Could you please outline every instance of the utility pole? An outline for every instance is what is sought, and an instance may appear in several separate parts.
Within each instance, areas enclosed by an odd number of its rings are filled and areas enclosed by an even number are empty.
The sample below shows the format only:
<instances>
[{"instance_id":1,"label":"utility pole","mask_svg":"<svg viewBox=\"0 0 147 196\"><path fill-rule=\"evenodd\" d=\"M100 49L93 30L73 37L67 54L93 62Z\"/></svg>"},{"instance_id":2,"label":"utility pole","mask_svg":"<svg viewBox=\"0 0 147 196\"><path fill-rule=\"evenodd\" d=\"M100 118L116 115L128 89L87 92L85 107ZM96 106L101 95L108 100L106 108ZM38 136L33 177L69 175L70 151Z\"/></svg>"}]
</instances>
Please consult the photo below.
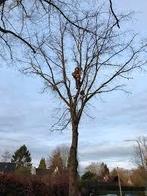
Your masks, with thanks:
<instances>
[{"instance_id":1,"label":"utility pole","mask_svg":"<svg viewBox=\"0 0 147 196\"><path fill-rule=\"evenodd\" d=\"M118 167L117 168L117 172L118 180L118 184L119 188L120 196L123 196L122 193L121 183L119 174Z\"/></svg>"}]
</instances>

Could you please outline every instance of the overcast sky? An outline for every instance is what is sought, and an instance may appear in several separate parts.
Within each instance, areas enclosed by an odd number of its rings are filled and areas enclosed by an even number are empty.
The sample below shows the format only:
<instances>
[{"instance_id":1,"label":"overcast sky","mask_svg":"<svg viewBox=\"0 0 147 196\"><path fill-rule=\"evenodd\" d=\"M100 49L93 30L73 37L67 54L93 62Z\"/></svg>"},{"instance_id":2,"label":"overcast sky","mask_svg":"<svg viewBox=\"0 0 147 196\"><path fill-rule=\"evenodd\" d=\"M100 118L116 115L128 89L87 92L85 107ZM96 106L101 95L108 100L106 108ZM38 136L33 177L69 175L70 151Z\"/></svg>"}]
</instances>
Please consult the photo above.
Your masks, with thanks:
<instances>
[{"instance_id":1,"label":"overcast sky","mask_svg":"<svg viewBox=\"0 0 147 196\"><path fill-rule=\"evenodd\" d=\"M134 79L128 82L127 90L131 92L130 94L118 93L108 94L94 100L92 104L86 111L93 117L91 118L85 116L80 126L79 155L80 164L82 167L94 161L99 162L103 161L111 167L115 167L117 166L129 168L134 166L132 162L133 158L133 149L134 143L126 142L123 140L130 139L135 139L140 136L147 136L147 73L143 72L133 74ZM14 68L5 67L2 63L0 66L0 155L6 150L13 152L19 147L24 144L26 144L32 155L34 165L38 165L39 159L42 157L47 157L56 146L62 144L70 145L70 130L67 130L62 133L51 133L49 129L54 117L56 113L54 99L50 94L41 94L42 85L40 81L34 78L24 76ZM147 0L125 0L121 1L114 0L114 9L121 11L135 11L134 21L129 24L132 29L139 33L141 37L147 37Z\"/></svg>"}]
</instances>

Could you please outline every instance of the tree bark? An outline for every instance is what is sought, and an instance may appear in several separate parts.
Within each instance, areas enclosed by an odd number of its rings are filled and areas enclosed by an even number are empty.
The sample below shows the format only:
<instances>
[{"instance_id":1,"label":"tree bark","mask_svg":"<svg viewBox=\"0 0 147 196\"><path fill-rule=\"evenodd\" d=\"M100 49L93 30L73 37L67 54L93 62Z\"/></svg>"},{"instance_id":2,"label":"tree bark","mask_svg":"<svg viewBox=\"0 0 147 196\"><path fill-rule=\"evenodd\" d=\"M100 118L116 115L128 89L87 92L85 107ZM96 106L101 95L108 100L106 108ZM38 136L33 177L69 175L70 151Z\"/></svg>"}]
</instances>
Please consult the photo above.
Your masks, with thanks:
<instances>
[{"instance_id":1,"label":"tree bark","mask_svg":"<svg viewBox=\"0 0 147 196\"><path fill-rule=\"evenodd\" d=\"M77 151L78 147L78 123L73 122L72 125L72 141L70 149L68 164L70 165L68 165L69 171L69 196L78 196L79 194L79 185L78 180L79 182L78 178L79 178L77 169L78 169Z\"/></svg>"}]
</instances>

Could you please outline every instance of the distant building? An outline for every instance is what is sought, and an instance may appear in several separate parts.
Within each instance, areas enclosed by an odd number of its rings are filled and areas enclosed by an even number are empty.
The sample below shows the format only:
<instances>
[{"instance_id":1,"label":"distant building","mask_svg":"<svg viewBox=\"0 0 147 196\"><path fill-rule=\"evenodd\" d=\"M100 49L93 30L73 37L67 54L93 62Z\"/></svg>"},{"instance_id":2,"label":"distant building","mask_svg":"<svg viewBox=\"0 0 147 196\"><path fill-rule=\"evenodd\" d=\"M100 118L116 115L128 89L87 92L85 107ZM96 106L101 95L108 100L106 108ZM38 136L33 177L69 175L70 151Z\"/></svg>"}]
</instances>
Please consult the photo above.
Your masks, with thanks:
<instances>
[{"instance_id":1,"label":"distant building","mask_svg":"<svg viewBox=\"0 0 147 196\"><path fill-rule=\"evenodd\" d=\"M103 178L104 183L105 182L109 182L110 180L110 176L109 175L105 175Z\"/></svg>"},{"instance_id":2,"label":"distant building","mask_svg":"<svg viewBox=\"0 0 147 196\"><path fill-rule=\"evenodd\" d=\"M14 163L4 162L0 162L0 173L3 173L1 174L6 173L11 173L15 172L16 166L16 164Z\"/></svg>"},{"instance_id":3,"label":"distant building","mask_svg":"<svg viewBox=\"0 0 147 196\"><path fill-rule=\"evenodd\" d=\"M118 185L118 179L119 181L118 176L113 176L105 175L103 179L104 180L99 181L105 184ZM120 179L120 181L121 185L125 185L122 179Z\"/></svg>"}]
</instances>

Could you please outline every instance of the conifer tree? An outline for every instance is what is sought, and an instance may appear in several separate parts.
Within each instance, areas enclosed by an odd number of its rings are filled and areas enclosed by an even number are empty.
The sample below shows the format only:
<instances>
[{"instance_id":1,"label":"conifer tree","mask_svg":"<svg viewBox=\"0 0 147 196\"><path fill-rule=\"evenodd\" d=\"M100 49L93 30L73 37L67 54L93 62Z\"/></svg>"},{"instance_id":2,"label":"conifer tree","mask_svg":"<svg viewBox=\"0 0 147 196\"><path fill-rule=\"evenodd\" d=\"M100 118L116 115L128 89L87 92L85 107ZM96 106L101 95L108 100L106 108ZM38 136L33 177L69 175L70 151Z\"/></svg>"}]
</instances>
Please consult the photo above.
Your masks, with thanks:
<instances>
[{"instance_id":1,"label":"conifer tree","mask_svg":"<svg viewBox=\"0 0 147 196\"><path fill-rule=\"evenodd\" d=\"M46 162L44 158L41 158L39 165L39 167L37 168L42 169L46 169Z\"/></svg>"},{"instance_id":2,"label":"conifer tree","mask_svg":"<svg viewBox=\"0 0 147 196\"><path fill-rule=\"evenodd\" d=\"M16 168L22 167L29 168L30 168L32 164L31 163L31 155L29 151L26 146L27 145L23 145L18 149L17 149L12 157L11 161L12 163L16 163Z\"/></svg>"}]
</instances>

